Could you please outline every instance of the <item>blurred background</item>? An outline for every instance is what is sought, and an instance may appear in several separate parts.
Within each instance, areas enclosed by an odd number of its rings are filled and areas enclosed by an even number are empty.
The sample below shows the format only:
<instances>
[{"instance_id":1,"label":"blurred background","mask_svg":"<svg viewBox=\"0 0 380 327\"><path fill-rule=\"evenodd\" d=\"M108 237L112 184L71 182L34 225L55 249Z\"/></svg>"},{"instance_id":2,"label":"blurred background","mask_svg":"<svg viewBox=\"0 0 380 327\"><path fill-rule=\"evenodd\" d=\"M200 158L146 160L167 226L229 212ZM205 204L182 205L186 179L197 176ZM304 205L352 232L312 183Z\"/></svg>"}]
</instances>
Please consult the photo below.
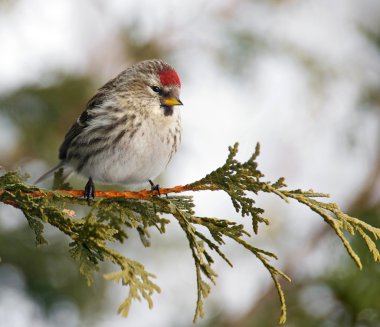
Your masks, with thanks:
<instances>
[{"instance_id":1,"label":"blurred background","mask_svg":"<svg viewBox=\"0 0 380 327\"><path fill-rule=\"evenodd\" d=\"M182 98L183 142L179 152L159 180L161 185L172 186L194 181L224 163L228 146L239 140L241 159L246 159L254 149L256 142L262 143L259 165L269 181L284 175L290 188L308 188L328 193L346 212L380 227L380 2L376 0L221 0L163 1L91 0L0 0L0 165L7 170L19 168L31 174L33 180L57 162L57 150L66 132L97 88L131 64L143 59L162 58L175 66L182 79ZM49 245L35 249L32 232L20 212L8 206L0 205L0 325L9 327L39 326L191 326L196 299L195 276L192 258L186 239L174 221L164 236L152 231L152 246L144 249L135 233L119 248L124 254L143 263L147 270L155 274L163 293L154 296L154 308L150 311L145 303L134 303L127 319L117 316L116 310L128 290L98 278L90 289L79 274L77 265L68 255L68 240L52 228L45 228ZM285 204L275 197L261 194L256 200L271 220L271 226L261 228L252 241L255 245L274 252L281 256L277 266L292 277L292 283L283 282L288 304L288 326L380 326L380 264L375 265L363 242L352 237L351 242L362 257L364 268L360 273L336 236L318 216L294 202ZM220 274L205 305L206 316L194 326L277 326L280 308L275 289L266 270L246 251L228 242L224 249L234 265L233 270L217 259L215 269ZM195 195L197 214L232 219L249 225L249 221L236 214L226 196L210 193ZM72 184L83 187L84 179L72 178ZM116 268L102 266L101 274Z\"/></svg>"}]
</instances>

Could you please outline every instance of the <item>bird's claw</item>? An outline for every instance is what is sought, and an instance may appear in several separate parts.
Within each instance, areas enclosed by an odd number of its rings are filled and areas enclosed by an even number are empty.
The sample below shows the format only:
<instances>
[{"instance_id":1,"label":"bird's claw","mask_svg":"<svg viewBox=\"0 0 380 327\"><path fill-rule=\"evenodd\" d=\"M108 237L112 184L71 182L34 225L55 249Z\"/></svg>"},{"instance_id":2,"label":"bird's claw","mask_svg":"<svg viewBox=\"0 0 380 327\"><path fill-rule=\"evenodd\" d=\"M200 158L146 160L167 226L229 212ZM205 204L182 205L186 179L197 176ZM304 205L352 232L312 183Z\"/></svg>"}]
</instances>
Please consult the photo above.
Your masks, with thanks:
<instances>
[{"instance_id":1,"label":"bird's claw","mask_svg":"<svg viewBox=\"0 0 380 327\"><path fill-rule=\"evenodd\" d=\"M150 179L149 182L151 186L151 191L157 191L157 193L160 197L161 194L160 192L160 188L159 184L154 184Z\"/></svg>"},{"instance_id":2,"label":"bird's claw","mask_svg":"<svg viewBox=\"0 0 380 327\"><path fill-rule=\"evenodd\" d=\"M95 185L91 177L90 177L88 181L85 186L84 193L84 197L87 201L89 205L91 196L94 200L95 196Z\"/></svg>"}]
</instances>

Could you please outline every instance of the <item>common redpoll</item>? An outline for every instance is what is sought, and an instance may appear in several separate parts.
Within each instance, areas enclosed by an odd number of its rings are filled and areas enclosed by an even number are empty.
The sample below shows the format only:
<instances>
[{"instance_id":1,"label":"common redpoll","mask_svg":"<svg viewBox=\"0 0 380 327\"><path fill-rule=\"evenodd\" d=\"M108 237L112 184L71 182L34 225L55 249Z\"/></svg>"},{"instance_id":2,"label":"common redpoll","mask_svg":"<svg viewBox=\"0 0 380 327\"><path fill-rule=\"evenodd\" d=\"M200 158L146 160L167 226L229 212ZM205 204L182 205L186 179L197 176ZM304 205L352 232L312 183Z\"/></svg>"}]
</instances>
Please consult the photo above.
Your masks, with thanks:
<instances>
[{"instance_id":1,"label":"common redpoll","mask_svg":"<svg viewBox=\"0 0 380 327\"><path fill-rule=\"evenodd\" d=\"M176 152L181 139L181 125L180 114L177 106L183 104L179 99L181 83L177 73L172 66L160 60L154 59L140 62L125 70L98 90L88 103L85 109L67 133L63 142L59 149L59 164L39 178L36 183L40 182L51 175L60 168L64 168L64 177L68 178L73 172L83 175L89 179L85 188L85 196L88 199L95 196L93 180L106 183L139 184L149 181L153 189L159 189L152 182L165 168Z\"/></svg>"}]
</instances>

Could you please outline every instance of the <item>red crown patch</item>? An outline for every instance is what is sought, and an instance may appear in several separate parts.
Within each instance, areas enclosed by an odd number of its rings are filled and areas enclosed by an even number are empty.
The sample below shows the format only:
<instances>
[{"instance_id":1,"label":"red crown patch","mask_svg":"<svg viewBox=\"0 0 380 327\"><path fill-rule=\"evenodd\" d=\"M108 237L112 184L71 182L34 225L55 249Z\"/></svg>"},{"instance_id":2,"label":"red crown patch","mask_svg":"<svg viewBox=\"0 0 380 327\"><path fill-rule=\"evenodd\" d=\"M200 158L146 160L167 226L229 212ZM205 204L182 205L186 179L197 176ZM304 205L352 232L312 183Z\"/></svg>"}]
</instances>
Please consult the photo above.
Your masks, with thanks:
<instances>
[{"instance_id":1,"label":"red crown patch","mask_svg":"<svg viewBox=\"0 0 380 327\"><path fill-rule=\"evenodd\" d=\"M169 69L164 69L159 73L161 84L164 86L169 86L176 85L180 87L181 87L181 83L178 75L175 70Z\"/></svg>"}]
</instances>

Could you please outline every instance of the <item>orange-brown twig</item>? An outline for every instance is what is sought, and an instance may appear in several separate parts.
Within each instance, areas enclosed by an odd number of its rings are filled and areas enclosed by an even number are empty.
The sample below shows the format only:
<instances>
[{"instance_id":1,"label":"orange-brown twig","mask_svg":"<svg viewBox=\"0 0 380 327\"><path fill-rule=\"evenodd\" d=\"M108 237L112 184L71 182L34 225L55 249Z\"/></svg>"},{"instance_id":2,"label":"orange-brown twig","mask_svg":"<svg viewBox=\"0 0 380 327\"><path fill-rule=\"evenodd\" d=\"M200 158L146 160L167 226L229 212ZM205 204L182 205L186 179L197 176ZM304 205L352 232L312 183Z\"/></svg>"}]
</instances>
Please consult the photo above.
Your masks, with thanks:
<instances>
[{"instance_id":1,"label":"orange-brown twig","mask_svg":"<svg viewBox=\"0 0 380 327\"><path fill-rule=\"evenodd\" d=\"M141 190L139 191L96 191L96 197L103 198L115 198L138 199L143 199L151 197L157 195L157 191L145 190ZM83 190L57 190L53 191L36 191L28 192L29 195L33 197L48 197L57 194L70 197L83 197ZM160 194L179 193L187 191L193 191L197 189L196 187L190 184L185 185L181 185L170 188L160 188ZM0 195L4 194L4 190L0 190Z\"/></svg>"},{"instance_id":2,"label":"orange-brown twig","mask_svg":"<svg viewBox=\"0 0 380 327\"><path fill-rule=\"evenodd\" d=\"M153 191L144 189L139 191L96 191L96 197L103 198L116 198L137 199L143 199L151 197L157 195L157 191ZM190 184L177 186L170 188L160 188L160 194L178 193L195 190ZM84 192L81 190L72 190L68 191L64 190L57 190L53 192L56 192L66 196L78 197L82 197Z\"/></svg>"}]
</instances>

